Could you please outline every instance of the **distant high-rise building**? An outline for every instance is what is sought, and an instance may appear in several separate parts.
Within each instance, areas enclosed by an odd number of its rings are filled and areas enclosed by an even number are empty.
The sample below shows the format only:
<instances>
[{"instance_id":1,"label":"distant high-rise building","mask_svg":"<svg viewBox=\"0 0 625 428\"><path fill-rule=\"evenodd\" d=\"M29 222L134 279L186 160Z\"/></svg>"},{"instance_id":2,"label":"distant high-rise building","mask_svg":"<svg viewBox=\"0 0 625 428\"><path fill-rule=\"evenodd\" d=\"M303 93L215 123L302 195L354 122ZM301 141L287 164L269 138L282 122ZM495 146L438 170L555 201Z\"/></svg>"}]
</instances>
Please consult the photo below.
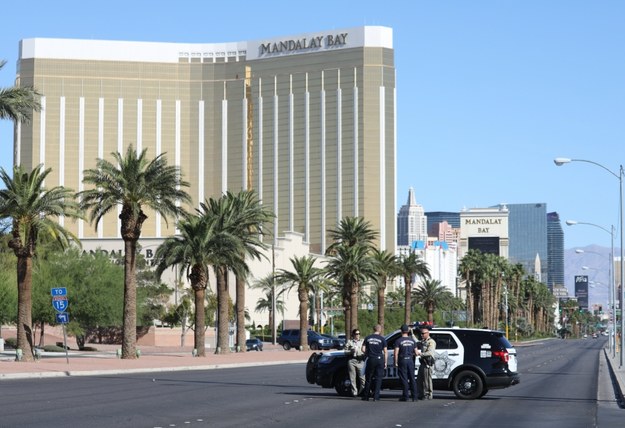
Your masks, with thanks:
<instances>
[{"instance_id":1,"label":"distant high-rise building","mask_svg":"<svg viewBox=\"0 0 625 428\"><path fill-rule=\"evenodd\" d=\"M413 187L409 188L407 204L402 206L399 211L397 218L397 245L409 245L413 242L418 240L422 241L426 241L428 236L427 229L427 217L425 216L423 207L416 203Z\"/></svg>"},{"instance_id":2,"label":"distant high-rise building","mask_svg":"<svg viewBox=\"0 0 625 428\"><path fill-rule=\"evenodd\" d=\"M461 225L460 230L460 241L459 254L461 258L470 250L478 250L484 253L493 254L508 259L509 257L509 212L505 204L497 207L464 209L460 214Z\"/></svg>"},{"instance_id":3,"label":"distant high-rise building","mask_svg":"<svg viewBox=\"0 0 625 428\"><path fill-rule=\"evenodd\" d=\"M548 280L547 286L551 289L555 286L564 286L564 236L559 216L557 212L552 212L547 214L547 226Z\"/></svg>"},{"instance_id":4,"label":"distant high-rise building","mask_svg":"<svg viewBox=\"0 0 625 428\"><path fill-rule=\"evenodd\" d=\"M445 221L452 227L456 229L460 228L460 212L452 212L434 211L432 212L425 212L427 219L427 223L428 233L432 236L436 235L433 228L436 225Z\"/></svg>"},{"instance_id":5,"label":"distant high-rise building","mask_svg":"<svg viewBox=\"0 0 625 428\"><path fill-rule=\"evenodd\" d=\"M443 221L435 224L428 228L428 234L430 238L434 238L439 241L449 243L453 243L457 246L459 246L460 234L460 228L453 228L447 221Z\"/></svg>"},{"instance_id":6,"label":"distant high-rise building","mask_svg":"<svg viewBox=\"0 0 625 428\"><path fill-rule=\"evenodd\" d=\"M522 204L506 204L509 211L508 221L509 231L509 261L513 264L521 264L529 275L535 278L541 278L542 282L549 283L548 268L547 222L546 203L524 203ZM541 271L536 273L536 261L537 257L542 261L538 265Z\"/></svg>"}]
</instances>

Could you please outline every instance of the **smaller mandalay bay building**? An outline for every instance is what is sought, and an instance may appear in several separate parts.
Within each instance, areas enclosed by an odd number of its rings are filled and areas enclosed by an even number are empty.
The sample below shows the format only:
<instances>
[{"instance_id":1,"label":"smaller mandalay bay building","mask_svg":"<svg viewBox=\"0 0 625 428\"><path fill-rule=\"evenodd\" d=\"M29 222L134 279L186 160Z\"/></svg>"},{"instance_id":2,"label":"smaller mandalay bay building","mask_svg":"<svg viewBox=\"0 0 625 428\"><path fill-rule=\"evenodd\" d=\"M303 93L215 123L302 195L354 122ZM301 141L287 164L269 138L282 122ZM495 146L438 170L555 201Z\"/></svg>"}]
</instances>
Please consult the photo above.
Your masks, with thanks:
<instances>
[{"instance_id":1,"label":"smaller mandalay bay building","mask_svg":"<svg viewBox=\"0 0 625 428\"><path fill-rule=\"evenodd\" d=\"M130 144L138 150L147 149L149 159L165 152L168 162L181 167L195 206L228 190L254 189L277 216L272 232L275 238L291 233L300 234L312 252L322 253L330 243L327 230L334 229L341 217L362 215L379 232L378 247L395 252L396 80L391 28L367 26L248 41L227 43L173 43L34 38L21 40L16 84L35 87L42 95L42 111L34 115L32 123L17 125L14 151L15 163L30 169L40 163L52 170L45 185L62 185L79 191L84 189L82 171L95 167L96 158L112 159L111 152L125 152ZM65 225L90 246L120 237L117 213L110 213L97 228L83 221ZM174 225L150 213L141 238L160 240L174 233Z\"/></svg>"}]
</instances>

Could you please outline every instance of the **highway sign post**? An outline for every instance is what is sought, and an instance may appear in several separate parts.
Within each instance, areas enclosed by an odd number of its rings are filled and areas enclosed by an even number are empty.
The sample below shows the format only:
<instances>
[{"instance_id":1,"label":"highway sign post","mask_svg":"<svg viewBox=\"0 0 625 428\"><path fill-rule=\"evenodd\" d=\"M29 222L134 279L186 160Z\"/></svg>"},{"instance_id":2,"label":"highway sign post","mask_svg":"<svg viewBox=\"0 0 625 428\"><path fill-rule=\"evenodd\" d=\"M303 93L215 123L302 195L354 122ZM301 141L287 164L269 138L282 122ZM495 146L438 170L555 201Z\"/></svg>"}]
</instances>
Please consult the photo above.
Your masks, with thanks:
<instances>
[{"instance_id":1,"label":"highway sign post","mask_svg":"<svg viewBox=\"0 0 625 428\"><path fill-rule=\"evenodd\" d=\"M56 321L62 325L64 340L64 346L66 353L66 359L68 365L69 363L67 341L66 325L69 321L69 314L65 312L68 307L67 289L64 287L51 288L52 304L53 308L57 311L56 316Z\"/></svg>"}]
</instances>

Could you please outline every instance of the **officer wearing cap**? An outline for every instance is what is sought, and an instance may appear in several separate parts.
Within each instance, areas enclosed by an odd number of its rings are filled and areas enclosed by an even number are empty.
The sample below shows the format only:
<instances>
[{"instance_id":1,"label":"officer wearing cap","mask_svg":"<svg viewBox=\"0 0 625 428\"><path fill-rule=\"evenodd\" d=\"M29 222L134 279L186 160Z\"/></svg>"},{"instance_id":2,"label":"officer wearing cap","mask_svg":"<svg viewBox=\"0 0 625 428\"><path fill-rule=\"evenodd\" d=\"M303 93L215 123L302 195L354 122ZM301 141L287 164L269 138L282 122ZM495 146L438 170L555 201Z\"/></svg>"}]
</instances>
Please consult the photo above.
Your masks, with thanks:
<instances>
[{"instance_id":1,"label":"officer wearing cap","mask_svg":"<svg viewBox=\"0 0 625 428\"><path fill-rule=\"evenodd\" d=\"M352 330L352 339L347 342L346 349L350 357L348 361L348 371L351 384L352 395L356 397L363 388L364 380L362 374L362 370L364 367L364 363L365 355L362 349L363 343L363 339L361 339L360 330L357 328Z\"/></svg>"},{"instance_id":2,"label":"officer wearing cap","mask_svg":"<svg viewBox=\"0 0 625 428\"><path fill-rule=\"evenodd\" d=\"M420 364L418 372L417 380L419 392L418 399L433 399L433 394L432 371L432 366L434 362L436 346L436 342L430 337L430 332L428 327L423 327L420 329L421 339L421 348L418 352L420 359Z\"/></svg>"},{"instance_id":3,"label":"officer wearing cap","mask_svg":"<svg viewBox=\"0 0 625 428\"><path fill-rule=\"evenodd\" d=\"M373 400L378 402L383 377L387 364L387 343L385 338L381 334L383 327L379 324L374 327L374 332L365 338L362 349L366 356L365 382L362 400L368 402L371 392L373 392ZM371 391L372 381L374 381L373 386L373 391Z\"/></svg>"},{"instance_id":4,"label":"officer wearing cap","mask_svg":"<svg viewBox=\"0 0 625 428\"><path fill-rule=\"evenodd\" d=\"M408 336L410 330L408 325L405 324L401 326L402 336L395 341L394 350L394 364L398 371L398 375L402 384L403 394L399 401L408 401L410 391L410 397L412 401L416 400L417 396L415 376L415 358L417 354L417 346L416 342L413 338Z\"/></svg>"}]
</instances>

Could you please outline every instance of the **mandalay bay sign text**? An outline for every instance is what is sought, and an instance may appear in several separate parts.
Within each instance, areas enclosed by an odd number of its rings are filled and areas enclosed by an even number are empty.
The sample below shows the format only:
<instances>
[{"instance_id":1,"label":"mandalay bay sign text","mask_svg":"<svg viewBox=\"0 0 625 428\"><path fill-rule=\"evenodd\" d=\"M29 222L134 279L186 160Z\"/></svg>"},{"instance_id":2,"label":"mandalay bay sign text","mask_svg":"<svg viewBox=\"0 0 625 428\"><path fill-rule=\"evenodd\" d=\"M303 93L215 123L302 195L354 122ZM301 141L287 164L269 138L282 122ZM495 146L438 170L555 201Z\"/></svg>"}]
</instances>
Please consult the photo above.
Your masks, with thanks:
<instances>
[{"instance_id":1,"label":"mandalay bay sign text","mask_svg":"<svg viewBox=\"0 0 625 428\"><path fill-rule=\"evenodd\" d=\"M327 48L334 48L347 46L348 33L340 33L338 34L331 34L323 36L304 37L297 39L292 39L265 43L261 43L259 47L259 56L275 55L293 53L299 51L303 51Z\"/></svg>"}]
</instances>

